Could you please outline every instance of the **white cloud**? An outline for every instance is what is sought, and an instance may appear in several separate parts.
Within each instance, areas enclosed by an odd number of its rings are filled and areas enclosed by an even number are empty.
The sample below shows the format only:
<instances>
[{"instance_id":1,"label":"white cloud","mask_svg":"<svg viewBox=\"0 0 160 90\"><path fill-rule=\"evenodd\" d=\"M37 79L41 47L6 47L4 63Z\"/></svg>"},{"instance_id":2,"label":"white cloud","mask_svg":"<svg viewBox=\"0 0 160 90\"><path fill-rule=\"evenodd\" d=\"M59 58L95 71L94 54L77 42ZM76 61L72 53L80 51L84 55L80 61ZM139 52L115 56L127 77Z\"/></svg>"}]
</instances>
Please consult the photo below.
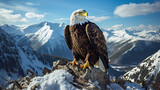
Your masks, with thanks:
<instances>
[{"instance_id":1,"label":"white cloud","mask_svg":"<svg viewBox=\"0 0 160 90\"><path fill-rule=\"evenodd\" d=\"M13 14L14 11L13 10L3 9L5 8L0 8L0 23L3 24L10 23L21 22L25 22L29 21L25 18L20 15L22 14Z\"/></svg>"},{"instance_id":2,"label":"white cloud","mask_svg":"<svg viewBox=\"0 0 160 90\"><path fill-rule=\"evenodd\" d=\"M140 15L145 15L151 13L160 12L160 2L156 2L151 4L150 3L146 3L136 4L137 3L124 4L116 7L115 12L114 10L114 14L119 16L122 17L130 17Z\"/></svg>"},{"instance_id":3,"label":"white cloud","mask_svg":"<svg viewBox=\"0 0 160 90\"><path fill-rule=\"evenodd\" d=\"M34 5L38 5L36 4L31 2L27 2L24 4L32 6Z\"/></svg>"},{"instance_id":4,"label":"white cloud","mask_svg":"<svg viewBox=\"0 0 160 90\"><path fill-rule=\"evenodd\" d=\"M30 7L18 4L13 4L11 5L3 3L0 3L0 8L5 8L9 9L22 11L29 12L35 12L37 10L34 8Z\"/></svg>"},{"instance_id":5,"label":"white cloud","mask_svg":"<svg viewBox=\"0 0 160 90\"><path fill-rule=\"evenodd\" d=\"M44 17L47 13L43 14L36 14L32 12L29 12L25 14L26 17L30 19L31 18L35 18L40 19Z\"/></svg>"},{"instance_id":6,"label":"white cloud","mask_svg":"<svg viewBox=\"0 0 160 90\"><path fill-rule=\"evenodd\" d=\"M90 16L87 18L94 22L100 22L104 20L106 20L110 18L109 16L104 16L98 17L94 16Z\"/></svg>"},{"instance_id":7,"label":"white cloud","mask_svg":"<svg viewBox=\"0 0 160 90\"><path fill-rule=\"evenodd\" d=\"M58 18L60 19L56 19L54 20L63 21L70 20L70 18Z\"/></svg>"}]
</instances>

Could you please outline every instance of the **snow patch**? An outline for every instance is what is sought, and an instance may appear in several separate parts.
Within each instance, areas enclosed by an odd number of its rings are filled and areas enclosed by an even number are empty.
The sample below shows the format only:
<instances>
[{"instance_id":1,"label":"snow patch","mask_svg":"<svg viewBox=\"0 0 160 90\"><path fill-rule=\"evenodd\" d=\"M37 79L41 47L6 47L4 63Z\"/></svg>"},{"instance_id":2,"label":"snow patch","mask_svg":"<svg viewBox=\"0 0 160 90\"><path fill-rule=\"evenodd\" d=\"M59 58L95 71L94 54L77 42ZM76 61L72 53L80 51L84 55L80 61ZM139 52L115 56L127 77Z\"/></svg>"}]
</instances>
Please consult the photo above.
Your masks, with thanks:
<instances>
[{"instance_id":1,"label":"snow patch","mask_svg":"<svg viewBox=\"0 0 160 90\"><path fill-rule=\"evenodd\" d=\"M76 88L70 83L73 82L73 78L74 78L70 73L65 70L55 70L55 71L42 77L37 77L33 78L31 83L29 85L27 89L28 90L30 90L32 86L37 85L35 84L39 84L38 90L54 90L52 89L61 90L74 90L78 89Z\"/></svg>"}]
</instances>

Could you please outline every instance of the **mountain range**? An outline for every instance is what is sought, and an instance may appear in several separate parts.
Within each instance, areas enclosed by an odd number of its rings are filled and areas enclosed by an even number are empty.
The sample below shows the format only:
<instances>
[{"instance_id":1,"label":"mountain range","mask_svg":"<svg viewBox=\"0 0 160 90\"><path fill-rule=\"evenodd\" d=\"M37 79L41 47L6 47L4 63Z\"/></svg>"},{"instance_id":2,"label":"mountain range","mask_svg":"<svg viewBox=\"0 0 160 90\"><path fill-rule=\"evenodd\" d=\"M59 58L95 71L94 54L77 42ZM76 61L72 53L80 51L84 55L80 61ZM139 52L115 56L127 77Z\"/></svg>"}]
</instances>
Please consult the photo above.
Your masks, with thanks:
<instances>
[{"instance_id":1,"label":"mountain range","mask_svg":"<svg viewBox=\"0 0 160 90\"><path fill-rule=\"evenodd\" d=\"M143 60L150 55L151 55L160 49L160 30L128 30L124 29L120 30L106 30L102 28L101 29L105 37L107 44L110 61L111 64L137 64L141 62ZM64 36L64 30L65 24L53 23L45 21L37 24L26 26L28 27L19 27L12 25L4 25L0 26L3 30L12 36L16 43L23 46L30 46L36 51L42 54L47 54L55 56L63 57L65 58L72 59L72 52L68 47L65 41Z\"/></svg>"}]
</instances>

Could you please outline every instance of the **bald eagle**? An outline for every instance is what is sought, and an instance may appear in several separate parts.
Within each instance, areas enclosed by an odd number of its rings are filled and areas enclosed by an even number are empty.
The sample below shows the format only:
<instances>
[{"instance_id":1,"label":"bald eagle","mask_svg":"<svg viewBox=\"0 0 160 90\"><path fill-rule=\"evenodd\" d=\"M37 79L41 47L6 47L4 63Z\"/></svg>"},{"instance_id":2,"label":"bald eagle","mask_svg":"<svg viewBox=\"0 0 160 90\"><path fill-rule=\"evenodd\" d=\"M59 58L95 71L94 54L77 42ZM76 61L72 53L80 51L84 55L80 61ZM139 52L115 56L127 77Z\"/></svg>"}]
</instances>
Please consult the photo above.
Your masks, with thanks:
<instances>
[{"instance_id":1,"label":"bald eagle","mask_svg":"<svg viewBox=\"0 0 160 90\"><path fill-rule=\"evenodd\" d=\"M93 23L86 19L87 16L88 18L88 13L85 11L87 10L79 9L75 11L71 14L70 21L70 25L67 25L64 30L64 32L65 40L70 50L71 49L72 51L74 60L68 64L74 65L78 65L77 61L80 59L84 64L80 66L80 67L84 69L87 68L92 69L90 68L96 66L100 67L101 70L105 72L108 68L108 60L107 49L105 39L103 33L96 24Z\"/></svg>"}]
</instances>

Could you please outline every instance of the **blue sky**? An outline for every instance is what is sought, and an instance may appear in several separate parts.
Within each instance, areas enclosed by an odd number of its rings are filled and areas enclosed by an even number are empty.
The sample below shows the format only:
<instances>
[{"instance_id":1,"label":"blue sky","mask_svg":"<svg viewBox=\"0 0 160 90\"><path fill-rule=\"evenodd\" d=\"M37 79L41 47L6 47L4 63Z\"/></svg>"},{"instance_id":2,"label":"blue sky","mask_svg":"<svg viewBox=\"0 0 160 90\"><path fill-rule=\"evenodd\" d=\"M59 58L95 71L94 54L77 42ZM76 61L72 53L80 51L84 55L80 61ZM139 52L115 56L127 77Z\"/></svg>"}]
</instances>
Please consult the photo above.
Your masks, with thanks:
<instances>
[{"instance_id":1,"label":"blue sky","mask_svg":"<svg viewBox=\"0 0 160 90\"><path fill-rule=\"evenodd\" d=\"M155 26L160 25L160 0L0 0L0 24L8 24L21 25L25 25L37 23L44 21L54 22L63 23L69 24L69 19L72 12L78 9L84 9L88 12L89 16L88 19L93 22L94 22L99 26L103 28L107 28L111 27L115 25L122 25L126 27L132 27L142 25L148 26L146 25L151 25Z\"/></svg>"}]
</instances>

